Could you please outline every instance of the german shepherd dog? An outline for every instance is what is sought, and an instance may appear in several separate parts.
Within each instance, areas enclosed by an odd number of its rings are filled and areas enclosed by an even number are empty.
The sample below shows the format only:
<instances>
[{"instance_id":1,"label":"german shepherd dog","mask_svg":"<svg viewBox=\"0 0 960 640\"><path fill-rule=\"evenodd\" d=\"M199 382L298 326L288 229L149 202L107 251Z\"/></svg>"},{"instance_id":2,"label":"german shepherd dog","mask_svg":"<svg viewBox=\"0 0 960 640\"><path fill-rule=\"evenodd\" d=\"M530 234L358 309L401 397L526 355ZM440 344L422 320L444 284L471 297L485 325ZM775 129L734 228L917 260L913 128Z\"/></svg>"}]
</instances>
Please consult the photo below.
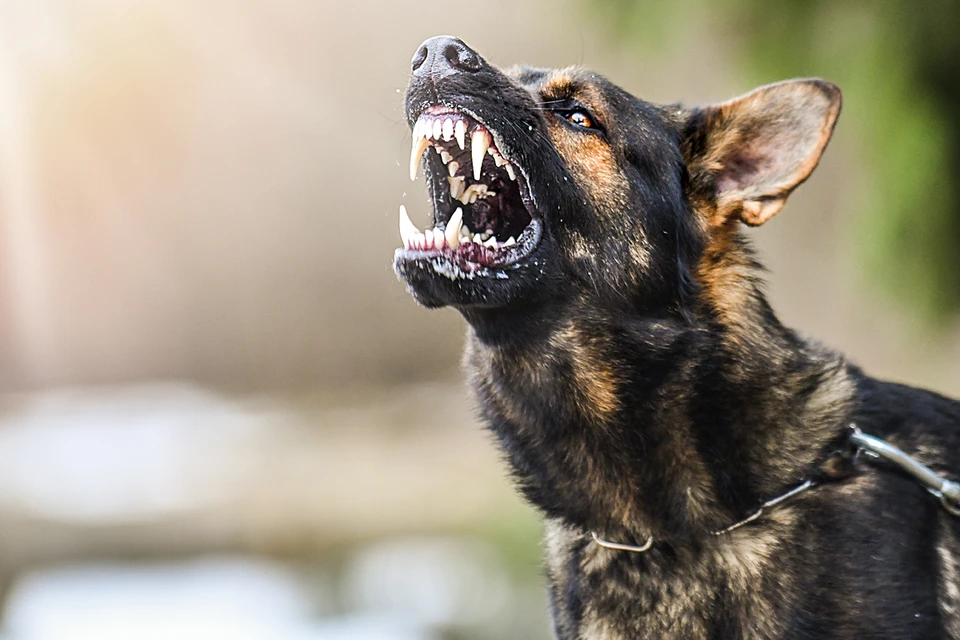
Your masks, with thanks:
<instances>
[{"instance_id":1,"label":"german shepherd dog","mask_svg":"<svg viewBox=\"0 0 960 640\"><path fill-rule=\"evenodd\" d=\"M464 364L484 419L501 444L521 492L545 517L546 570L556 635L562 639L960 639L960 521L912 479L894 469L843 455L853 426L895 445L948 479L960 478L960 403L934 393L869 378L841 355L801 337L780 323L763 296L762 274L740 225L762 225L782 208L790 192L811 174L830 138L842 104L838 87L821 80L796 80L766 86L727 102L693 109L645 102L583 68L498 70L459 39L438 36L425 42L414 55L404 109L413 133L412 178L422 159L433 210L431 228L421 233L401 208L402 248L396 252L394 268L418 302L429 308L453 306L469 324Z\"/></svg>"}]
</instances>

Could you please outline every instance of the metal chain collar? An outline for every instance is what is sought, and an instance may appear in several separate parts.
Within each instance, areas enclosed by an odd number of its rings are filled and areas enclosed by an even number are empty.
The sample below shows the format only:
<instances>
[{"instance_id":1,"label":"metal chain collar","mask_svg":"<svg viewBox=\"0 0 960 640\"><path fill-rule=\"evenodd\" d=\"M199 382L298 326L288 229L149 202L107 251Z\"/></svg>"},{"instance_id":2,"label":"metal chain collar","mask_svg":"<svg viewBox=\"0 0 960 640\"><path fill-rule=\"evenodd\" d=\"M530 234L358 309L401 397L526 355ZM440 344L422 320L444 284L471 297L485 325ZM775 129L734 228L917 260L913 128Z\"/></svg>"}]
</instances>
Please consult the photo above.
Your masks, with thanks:
<instances>
[{"instance_id":1,"label":"metal chain collar","mask_svg":"<svg viewBox=\"0 0 960 640\"><path fill-rule=\"evenodd\" d=\"M823 470L833 459L849 460L854 466L862 454L868 460L885 460L891 463L910 476L941 501L941 506L951 515L960 517L960 483L945 478L900 449L881 439L863 433L855 424L850 424L851 432L849 439L852 448L848 451L838 451L819 469ZM725 528L711 532L714 537L728 534L760 518L766 509L775 507L821 484L825 476L821 473L804 481L783 494L765 502L751 515ZM594 542L600 546L608 549L640 553L647 552L653 545L655 539L651 535L642 546L622 544L601 539L595 532L590 532Z\"/></svg>"}]
</instances>

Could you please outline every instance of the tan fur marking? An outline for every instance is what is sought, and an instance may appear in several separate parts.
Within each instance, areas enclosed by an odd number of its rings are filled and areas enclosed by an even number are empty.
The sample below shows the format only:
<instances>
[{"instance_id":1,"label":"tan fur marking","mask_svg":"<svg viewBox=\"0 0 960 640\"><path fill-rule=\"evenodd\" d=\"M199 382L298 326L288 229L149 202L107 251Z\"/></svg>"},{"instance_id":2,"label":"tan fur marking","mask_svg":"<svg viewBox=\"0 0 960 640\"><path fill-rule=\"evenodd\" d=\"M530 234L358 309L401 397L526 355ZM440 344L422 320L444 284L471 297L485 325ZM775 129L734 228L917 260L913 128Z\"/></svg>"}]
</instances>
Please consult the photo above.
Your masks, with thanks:
<instances>
[{"instance_id":1,"label":"tan fur marking","mask_svg":"<svg viewBox=\"0 0 960 640\"><path fill-rule=\"evenodd\" d=\"M619 392L620 380L597 339L584 336L575 325L570 324L555 333L551 338L551 344L556 348L563 350L568 354L575 381L574 391L578 405L586 416L592 418L598 423L602 423L619 409Z\"/></svg>"},{"instance_id":2,"label":"tan fur marking","mask_svg":"<svg viewBox=\"0 0 960 640\"><path fill-rule=\"evenodd\" d=\"M621 208L625 199L624 186L626 178L612 150L606 142L597 136L587 135L570 130L555 122L550 123L549 132L557 149L567 162L568 166L577 179L578 183L585 187L591 194L595 203L606 203L608 211Z\"/></svg>"},{"instance_id":3,"label":"tan fur marking","mask_svg":"<svg viewBox=\"0 0 960 640\"><path fill-rule=\"evenodd\" d=\"M577 86L570 74L576 69L569 66L569 68L554 71L551 76L545 83L541 91L542 95L548 100L570 97L576 90Z\"/></svg>"},{"instance_id":4,"label":"tan fur marking","mask_svg":"<svg viewBox=\"0 0 960 640\"><path fill-rule=\"evenodd\" d=\"M549 132L557 149L564 158L580 184L592 192L594 202L606 203L609 210L614 211L620 210L625 199L624 190L625 176L613 151L605 141L598 136L581 134L550 120ZM586 105L603 120L605 113L604 98L588 83L575 81L573 75L578 71L575 67L555 72L545 84L541 94L547 99L576 98Z\"/></svg>"},{"instance_id":5,"label":"tan fur marking","mask_svg":"<svg viewBox=\"0 0 960 640\"><path fill-rule=\"evenodd\" d=\"M714 230L713 235L697 267L696 275L702 287L702 295L728 327L750 330L756 321L748 315L748 311L755 309L756 292L751 281L754 271L746 256L740 251L738 233L735 220Z\"/></svg>"},{"instance_id":6,"label":"tan fur marking","mask_svg":"<svg viewBox=\"0 0 960 640\"><path fill-rule=\"evenodd\" d=\"M937 546L937 551L940 561L940 594L939 605L944 617L944 627L947 634L954 640L960 640L960 550L958 542L950 531L949 527L942 525L940 536Z\"/></svg>"},{"instance_id":7,"label":"tan fur marking","mask_svg":"<svg viewBox=\"0 0 960 640\"><path fill-rule=\"evenodd\" d=\"M641 226L634 224L629 215L630 197L621 161L605 139L587 132L573 130L555 119L547 119L547 130L557 150L564 159L574 180L587 194L595 212L597 226L605 229L613 241L619 240L624 249L622 256L631 268L627 269L631 280L649 266L650 258L648 244ZM583 75L583 69L573 67L554 72L540 91L544 100L575 99L586 106L601 122L608 120L606 98L591 82L589 78L577 77ZM572 257L590 262L595 262L597 249L571 241ZM629 286L629 281L622 284Z\"/></svg>"},{"instance_id":8,"label":"tan fur marking","mask_svg":"<svg viewBox=\"0 0 960 640\"><path fill-rule=\"evenodd\" d=\"M625 640L625 637L615 631L599 617L592 612L584 618L585 620L581 627L581 635L584 640Z\"/></svg>"}]
</instances>

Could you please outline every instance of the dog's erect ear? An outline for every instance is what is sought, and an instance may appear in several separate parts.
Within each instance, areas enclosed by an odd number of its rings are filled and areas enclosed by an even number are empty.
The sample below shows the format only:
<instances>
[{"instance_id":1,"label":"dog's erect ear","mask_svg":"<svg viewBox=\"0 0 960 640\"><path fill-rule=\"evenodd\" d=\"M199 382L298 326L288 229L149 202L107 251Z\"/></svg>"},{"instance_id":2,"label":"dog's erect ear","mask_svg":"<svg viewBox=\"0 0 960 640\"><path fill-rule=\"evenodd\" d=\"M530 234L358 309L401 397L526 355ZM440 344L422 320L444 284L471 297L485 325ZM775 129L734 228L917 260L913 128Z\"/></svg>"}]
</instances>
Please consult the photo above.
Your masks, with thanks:
<instances>
[{"instance_id":1,"label":"dog's erect ear","mask_svg":"<svg viewBox=\"0 0 960 640\"><path fill-rule=\"evenodd\" d=\"M691 113L686 124L684 151L695 197L710 197L716 205L714 223L723 223L734 215L750 225L761 225L781 209L791 191L806 179L813 170L830 138L841 107L841 92L834 84L819 79L788 81L766 86L727 102L698 109Z\"/></svg>"}]
</instances>

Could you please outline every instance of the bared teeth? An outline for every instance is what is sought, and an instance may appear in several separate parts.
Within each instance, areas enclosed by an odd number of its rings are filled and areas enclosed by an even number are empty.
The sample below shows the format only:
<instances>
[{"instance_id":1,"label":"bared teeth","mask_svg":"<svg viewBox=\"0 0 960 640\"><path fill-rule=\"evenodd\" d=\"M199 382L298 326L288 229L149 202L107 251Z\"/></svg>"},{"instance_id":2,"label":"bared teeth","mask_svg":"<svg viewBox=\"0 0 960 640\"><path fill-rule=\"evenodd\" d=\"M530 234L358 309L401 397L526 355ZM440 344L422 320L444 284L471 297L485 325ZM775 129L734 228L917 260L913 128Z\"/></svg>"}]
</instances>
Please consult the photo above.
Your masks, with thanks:
<instances>
[{"instance_id":1,"label":"bared teeth","mask_svg":"<svg viewBox=\"0 0 960 640\"><path fill-rule=\"evenodd\" d=\"M399 228L402 241L406 249L412 248L413 241L416 237L421 235L417 227L413 224L408 215L404 205L400 205L399 212Z\"/></svg>"},{"instance_id":2,"label":"bared teeth","mask_svg":"<svg viewBox=\"0 0 960 640\"><path fill-rule=\"evenodd\" d=\"M452 147L446 144L455 138L460 149L465 151L468 126L464 119L422 116L413 127L410 166L411 180L415 180L421 158L428 147L433 146L438 155L447 168L450 198L465 205L471 205L482 199L497 196L487 185L479 182L482 176L482 165L486 155L490 155L494 164L505 171L512 182L517 180L516 167L494 146L491 134L481 124L469 137L474 183L468 184L469 177L457 175L461 168L461 163L453 159ZM420 232L410 219L405 208L401 204L399 224L402 243L407 250L424 251L458 250L462 245L473 243L493 251L514 247L520 242L512 235L505 241L498 241L492 230L485 230L480 233L473 233L464 222L463 207L458 207L443 229L435 228Z\"/></svg>"},{"instance_id":3,"label":"bared teeth","mask_svg":"<svg viewBox=\"0 0 960 640\"><path fill-rule=\"evenodd\" d=\"M462 208L458 207L447 224L444 234L447 245L452 249L456 250L459 246L462 227Z\"/></svg>"},{"instance_id":4,"label":"bared teeth","mask_svg":"<svg viewBox=\"0 0 960 640\"><path fill-rule=\"evenodd\" d=\"M475 203L478 199L482 199L496 194L488 191L488 185L481 183L476 183L468 186L463 190L463 192L454 197L465 204L470 204Z\"/></svg>"},{"instance_id":5,"label":"bared teeth","mask_svg":"<svg viewBox=\"0 0 960 640\"><path fill-rule=\"evenodd\" d=\"M479 181L481 177L482 162L491 142L488 132L482 129L478 129L473 134L471 140L471 147L474 179Z\"/></svg>"},{"instance_id":6,"label":"bared teeth","mask_svg":"<svg viewBox=\"0 0 960 640\"><path fill-rule=\"evenodd\" d=\"M431 143L425 136L429 128L429 124L422 120L418 120L414 128L410 161L410 177L411 181L415 181L418 168L422 154Z\"/></svg>"}]
</instances>

